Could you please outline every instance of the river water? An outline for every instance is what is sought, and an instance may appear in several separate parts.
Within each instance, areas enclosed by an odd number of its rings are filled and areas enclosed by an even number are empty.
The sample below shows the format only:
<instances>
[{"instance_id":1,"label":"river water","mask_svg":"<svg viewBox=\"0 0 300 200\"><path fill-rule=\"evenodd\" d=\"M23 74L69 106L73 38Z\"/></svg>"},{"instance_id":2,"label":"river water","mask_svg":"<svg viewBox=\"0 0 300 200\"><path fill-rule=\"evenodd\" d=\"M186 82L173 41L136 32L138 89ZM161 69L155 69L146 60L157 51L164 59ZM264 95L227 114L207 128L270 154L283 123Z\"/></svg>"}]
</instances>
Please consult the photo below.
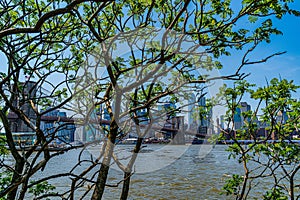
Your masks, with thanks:
<instances>
[{"instance_id":1,"label":"river water","mask_svg":"<svg viewBox=\"0 0 300 200\"><path fill-rule=\"evenodd\" d=\"M221 189L229 175L234 173L243 174L243 167L235 160L229 160L225 145L215 145L217 146L208 145L146 145L139 154L134 168L135 173L132 177L129 199L167 199L199 199L203 200L208 199L234 199L232 196L221 195ZM72 167L78 157L79 151L71 151L52 160L49 164L47 170L38 175L41 176L64 172ZM127 164L133 146L127 145L121 145L116 147L116 154L123 164ZM114 165L110 168L108 183L115 184L121 180L124 174ZM106 188L103 199L119 199L121 189L121 185L116 188ZM257 183L262 185L251 194L249 199L260 198L259 196L268 187L268 179L262 181ZM96 156L100 146L90 147L90 148L82 154L82 159L89 159L93 156ZM56 180L55 184L58 190L63 191L66 187L70 185L70 180L65 178ZM90 187L86 184L85 187Z\"/></svg>"}]
</instances>

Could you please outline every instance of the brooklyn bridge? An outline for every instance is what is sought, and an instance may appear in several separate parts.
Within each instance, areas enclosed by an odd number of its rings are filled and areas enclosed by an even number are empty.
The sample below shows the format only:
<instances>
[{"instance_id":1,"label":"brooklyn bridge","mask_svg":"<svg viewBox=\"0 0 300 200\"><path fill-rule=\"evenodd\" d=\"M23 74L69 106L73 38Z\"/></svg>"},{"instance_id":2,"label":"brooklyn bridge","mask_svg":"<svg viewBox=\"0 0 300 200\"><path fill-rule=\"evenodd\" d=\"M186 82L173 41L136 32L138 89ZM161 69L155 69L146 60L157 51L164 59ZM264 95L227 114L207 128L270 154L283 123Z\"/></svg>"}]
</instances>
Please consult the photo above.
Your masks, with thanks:
<instances>
[{"instance_id":1,"label":"brooklyn bridge","mask_svg":"<svg viewBox=\"0 0 300 200\"><path fill-rule=\"evenodd\" d=\"M184 124L184 116L178 116L171 119L167 120L162 124L155 123L151 125L151 130L161 133L165 138L167 134L172 140L174 144L185 144L185 138L189 136L192 137L203 138L207 138L210 136L207 132L207 129L201 133L196 129L192 130L186 128ZM99 118L101 117L95 118L92 117L88 118L81 118L62 116L41 116L41 121L47 124L62 123L66 123L73 124L78 128L86 125L91 124L95 126L105 126L109 127L112 121L108 120ZM21 132L25 132L17 125L22 126L18 115L12 112L8 112L8 118L10 122L12 131L16 133ZM147 128L150 124L140 124L139 126L142 130ZM87 140L82 138L86 138L86 136L82 136L81 140ZM83 133L76 133L81 135L85 133ZM29 133L30 131L24 131Z\"/></svg>"}]
</instances>

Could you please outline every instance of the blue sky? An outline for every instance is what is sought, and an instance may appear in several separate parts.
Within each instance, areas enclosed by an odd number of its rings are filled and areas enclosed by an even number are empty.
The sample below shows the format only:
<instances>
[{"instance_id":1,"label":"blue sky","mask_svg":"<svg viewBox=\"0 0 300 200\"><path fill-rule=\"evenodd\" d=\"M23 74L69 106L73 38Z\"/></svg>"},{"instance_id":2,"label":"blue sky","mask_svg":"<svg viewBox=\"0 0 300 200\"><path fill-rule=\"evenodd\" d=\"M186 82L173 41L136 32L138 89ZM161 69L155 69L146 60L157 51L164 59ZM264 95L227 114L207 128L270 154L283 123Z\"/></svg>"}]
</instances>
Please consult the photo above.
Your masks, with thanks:
<instances>
[{"instance_id":1,"label":"blue sky","mask_svg":"<svg viewBox=\"0 0 300 200\"><path fill-rule=\"evenodd\" d=\"M271 43L264 43L259 45L257 49L253 52L252 57L258 60L277 52L281 52L286 51L286 53L282 55L273 57L264 63L247 66L241 71L247 74L250 73L246 80L259 86L266 86L266 80L270 81L273 78L279 78L293 80L296 85L300 85L300 17L290 16L292 15L286 15L280 20L274 19L273 23L276 28L283 32L283 35L276 35L271 37ZM220 61L221 61L224 67L223 69L219 70L220 75L229 75L235 72L235 71L240 64L243 54L242 52L236 52L228 57L222 57ZM249 98L248 94L243 100L250 104L252 110L256 108L257 102ZM215 117L222 115L225 111L223 107L218 107L214 112ZM300 0L293 4L293 9L300 10ZM232 86L233 81L222 81L229 86ZM300 99L300 89L294 96L295 98Z\"/></svg>"},{"instance_id":2,"label":"blue sky","mask_svg":"<svg viewBox=\"0 0 300 200\"><path fill-rule=\"evenodd\" d=\"M285 15L282 20L274 20L274 26L283 32L283 35L273 36L270 44L263 44L255 51L254 55L257 59L262 58L271 54L282 51L288 51L284 54L276 57L271 58L268 62L245 67L242 71L246 73L251 73L247 80L260 86L266 85L266 79L270 80L275 77L279 78L279 77L291 80L294 80L297 85L300 85L300 26L300 17L290 16L292 15ZM237 53L229 57L224 58L220 59L224 66L224 69L220 70L220 75L232 74L237 67L239 66L242 54ZM300 10L300 0L295 0L296 2L293 6L294 9ZM0 53L0 62L2 65L7 62L5 58ZM296 94L297 98L300 98L300 91L299 94ZM233 82L224 81L228 84L230 84ZM0 68L1 72L3 69Z\"/></svg>"},{"instance_id":3,"label":"blue sky","mask_svg":"<svg viewBox=\"0 0 300 200\"><path fill-rule=\"evenodd\" d=\"M249 81L255 83L260 86L266 85L266 79L270 80L275 77L279 78L279 77L291 80L294 80L297 85L300 85L300 21L300 17L290 16L292 15L285 15L282 20L274 20L274 26L283 32L283 35L277 35L272 37L271 43L267 44L266 43L262 44L258 47L253 55L257 59L265 57L274 53L284 51L288 51L285 54L278 56L272 58L265 63L244 67L243 72L252 74L246 79ZM221 60L224 65L224 69L220 70L221 75L229 74L240 64L241 54L236 54ZM300 10L300 3L298 0L294 5L294 9Z\"/></svg>"}]
</instances>

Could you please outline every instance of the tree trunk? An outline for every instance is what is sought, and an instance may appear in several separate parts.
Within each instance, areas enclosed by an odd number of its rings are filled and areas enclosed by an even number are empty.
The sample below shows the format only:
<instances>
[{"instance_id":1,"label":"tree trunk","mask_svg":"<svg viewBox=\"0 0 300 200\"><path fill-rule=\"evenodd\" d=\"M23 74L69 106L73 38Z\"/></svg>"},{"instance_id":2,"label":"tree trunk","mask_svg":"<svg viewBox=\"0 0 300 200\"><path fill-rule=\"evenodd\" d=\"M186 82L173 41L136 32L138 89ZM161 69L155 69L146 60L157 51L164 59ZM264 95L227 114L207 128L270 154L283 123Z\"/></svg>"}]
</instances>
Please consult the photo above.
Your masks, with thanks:
<instances>
[{"instance_id":1,"label":"tree trunk","mask_svg":"<svg viewBox=\"0 0 300 200\"><path fill-rule=\"evenodd\" d=\"M106 142L105 151L103 156L103 160L101 164L100 170L95 184L95 188L91 199L94 200L100 200L102 197L104 192L108 174L109 169L112 156L114 148L116 138L118 131L118 126L115 120L112 120L111 124L110 125L110 131L108 135L108 139Z\"/></svg>"},{"instance_id":2,"label":"tree trunk","mask_svg":"<svg viewBox=\"0 0 300 200\"><path fill-rule=\"evenodd\" d=\"M20 174L22 174L25 162L22 160L17 160L15 166L15 170L12 177L11 184L15 183L21 179ZM7 198L9 200L14 200L16 199L16 195L18 190L18 187L16 187L8 193Z\"/></svg>"},{"instance_id":3,"label":"tree trunk","mask_svg":"<svg viewBox=\"0 0 300 200\"><path fill-rule=\"evenodd\" d=\"M121 197L120 199L122 200L126 200L128 197L129 192L130 180L131 172L124 172L124 180L123 184Z\"/></svg>"},{"instance_id":4,"label":"tree trunk","mask_svg":"<svg viewBox=\"0 0 300 200\"><path fill-rule=\"evenodd\" d=\"M101 166L100 170L95 187L92 197L92 200L98 200L102 199L102 197L104 193L105 186L107 179L108 172L109 170L109 166L102 163Z\"/></svg>"},{"instance_id":5,"label":"tree trunk","mask_svg":"<svg viewBox=\"0 0 300 200\"><path fill-rule=\"evenodd\" d=\"M119 199L123 200L126 200L128 197L129 192L130 180L132 174L132 170L133 164L134 164L138 154L141 148L142 143L143 139L144 138L139 137L137 141L136 145L133 152L135 153L132 156L131 160L130 160L124 173L124 179L123 184L121 198Z\"/></svg>"},{"instance_id":6,"label":"tree trunk","mask_svg":"<svg viewBox=\"0 0 300 200\"><path fill-rule=\"evenodd\" d=\"M13 174L10 183L12 185L18 181L22 177L20 176L22 173L24 168L25 162L24 158L19 154L15 146L14 141L11 130L10 128L8 119L5 113L3 110L0 110L0 118L4 127L6 135L6 141L9 147L10 151L10 152L14 158L15 162L15 164ZM7 199L9 200L14 200L16 197L18 186L17 186L7 193Z\"/></svg>"}]
</instances>

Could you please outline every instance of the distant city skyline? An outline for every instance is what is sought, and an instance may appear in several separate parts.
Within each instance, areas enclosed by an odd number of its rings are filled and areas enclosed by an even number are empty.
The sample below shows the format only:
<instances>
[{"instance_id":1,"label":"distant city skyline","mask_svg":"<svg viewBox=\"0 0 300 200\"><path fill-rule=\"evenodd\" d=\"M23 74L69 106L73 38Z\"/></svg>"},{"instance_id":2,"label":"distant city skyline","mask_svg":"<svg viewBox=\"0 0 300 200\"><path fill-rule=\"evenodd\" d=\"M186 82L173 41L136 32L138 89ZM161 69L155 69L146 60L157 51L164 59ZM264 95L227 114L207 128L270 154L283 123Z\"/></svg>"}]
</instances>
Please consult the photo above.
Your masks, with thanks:
<instances>
[{"instance_id":1,"label":"distant city skyline","mask_svg":"<svg viewBox=\"0 0 300 200\"><path fill-rule=\"evenodd\" d=\"M241 72L248 73L252 74L246 78L249 82L257 84L259 86L263 86L274 77L296 81L295 84L300 85L300 62L298 61L300 58L300 41L298 38L300 34L300 29L297 28L300 23L300 17L290 16L292 15L285 15L281 21L274 18L274 26L283 32L283 35L271 36L271 43L261 43L253 53L252 58L259 59L263 58L273 53L286 51L286 53L282 55L274 57L264 63L254 65L245 67ZM242 57L242 52L236 52L230 56L224 56L219 59L224 66L219 72L220 75L227 75L232 74L239 65ZM243 100L249 103L253 108L257 103L246 96ZM3 65L7 65L7 59L0 52L0 61ZM222 114L225 109L220 109L214 112L214 119ZM296 1L292 4L294 9L300 10L300 1ZM215 96L217 87L211 89L210 96ZM220 83L225 83L232 86L233 81L223 81ZM295 95L296 98L300 98L300 93ZM0 70L1 71L5 70L4 66Z\"/></svg>"}]
</instances>

